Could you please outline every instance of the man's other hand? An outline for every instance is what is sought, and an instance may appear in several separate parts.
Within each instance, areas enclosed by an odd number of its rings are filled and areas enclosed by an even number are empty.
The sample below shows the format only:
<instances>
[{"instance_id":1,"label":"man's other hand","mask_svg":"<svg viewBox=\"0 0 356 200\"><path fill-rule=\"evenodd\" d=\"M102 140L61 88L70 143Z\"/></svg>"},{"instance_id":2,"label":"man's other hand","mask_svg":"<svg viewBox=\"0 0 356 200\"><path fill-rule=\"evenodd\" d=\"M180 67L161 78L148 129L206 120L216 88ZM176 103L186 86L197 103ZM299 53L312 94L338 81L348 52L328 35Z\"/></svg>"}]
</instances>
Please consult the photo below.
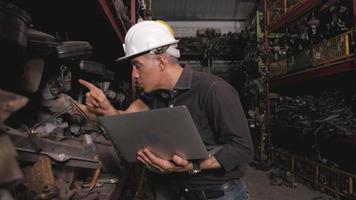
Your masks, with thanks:
<instances>
[{"instance_id":1,"label":"man's other hand","mask_svg":"<svg viewBox=\"0 0 356 200\"><path fill-rule=\"evenodd\" d=\"M137 153L137 159L143 163L154 167L160 171L164 173L177 172L187 172L191 170L192 168L192 163L188 161L177 155L172 156L172 161L167 160L163 159L156 155L148 149L146 148L144 149L140 149Z\"/></svg>"}]
</instances>

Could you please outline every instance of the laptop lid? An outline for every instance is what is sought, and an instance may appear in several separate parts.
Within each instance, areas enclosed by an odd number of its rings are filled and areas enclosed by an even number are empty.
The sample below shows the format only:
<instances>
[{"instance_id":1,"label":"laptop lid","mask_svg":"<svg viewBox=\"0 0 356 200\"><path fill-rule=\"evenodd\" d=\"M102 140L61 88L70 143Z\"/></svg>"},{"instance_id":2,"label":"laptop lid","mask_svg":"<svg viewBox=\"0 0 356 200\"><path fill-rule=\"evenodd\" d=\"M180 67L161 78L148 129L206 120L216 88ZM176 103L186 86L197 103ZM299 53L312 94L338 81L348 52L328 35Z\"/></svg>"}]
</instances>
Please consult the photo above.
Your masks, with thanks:
<instances>
[{"instance_id":1,"label":"laptop lid","mask_svg":"<svg viewBox=\"0 0 356 200\"><path fill-rule=\"evenodd\" d=\"M197 129L186 106L177 106L175 107L158 109L142 112L131 113L111 116L98 117L98 120L106 131L107 131L114 145L120 152L128 162L137 162L137 150L148 147L152 152L165 159L170 160L175 153L185 159L204 159L208 158L208 153Z\"/></svg>"}]
</instances>

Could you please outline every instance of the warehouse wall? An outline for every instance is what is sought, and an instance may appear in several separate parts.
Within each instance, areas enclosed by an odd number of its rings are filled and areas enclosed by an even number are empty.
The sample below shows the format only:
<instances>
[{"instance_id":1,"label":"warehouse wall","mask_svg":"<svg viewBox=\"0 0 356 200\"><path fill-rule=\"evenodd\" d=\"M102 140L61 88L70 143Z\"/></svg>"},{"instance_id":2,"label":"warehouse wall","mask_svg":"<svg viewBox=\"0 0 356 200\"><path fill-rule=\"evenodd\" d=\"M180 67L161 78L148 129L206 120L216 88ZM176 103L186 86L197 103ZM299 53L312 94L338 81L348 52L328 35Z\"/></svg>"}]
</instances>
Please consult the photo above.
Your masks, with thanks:
<instances>
[{"instance_id":1,"label":"warehouse wall","mask_svg":"<svg viewBox=\"0 0 356 200\"><path fill-rule=\"evenodd\" d=\"M168 23L173 27L176 34L176 37L192 37L196 36L196 31L201 28L208 28L213 27L221 30L221 33L236 32L240 32L244 25L244 23L242 22L230 21L181 21L169 21Z\"/></svg>"}]
</instances>

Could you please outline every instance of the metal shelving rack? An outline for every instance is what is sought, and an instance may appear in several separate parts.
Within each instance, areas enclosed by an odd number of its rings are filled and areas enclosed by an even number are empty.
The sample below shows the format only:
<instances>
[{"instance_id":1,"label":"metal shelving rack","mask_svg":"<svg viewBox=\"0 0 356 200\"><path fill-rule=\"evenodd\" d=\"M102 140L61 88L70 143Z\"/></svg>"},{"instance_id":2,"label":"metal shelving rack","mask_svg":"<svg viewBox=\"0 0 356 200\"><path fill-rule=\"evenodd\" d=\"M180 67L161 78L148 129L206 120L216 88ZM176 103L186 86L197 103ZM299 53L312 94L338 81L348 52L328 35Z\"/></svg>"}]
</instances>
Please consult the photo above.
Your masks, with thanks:
<instances>
[{"instance_id":1,"label":"metal shelving rack","mask_svg":"<svg viewBox=\"0 0 356 200\"><path fill-rule=\"evenodd\" d=\"M355 58L352 57L347 59L336 62L330 63L317 67L313 68L309 68L302 71L289 74L276 78L270 80L270 85L273 89L273 87L281 86L293 83L296 83L321 77L329 76L343 73L348 72L355 72Z\"/></svg>"},{"instance_id":2,"label":"metal shelving rack","mask_svg":"<svg viewBox=\"0 0 356 200\"><path fill-rule=\"evenodd\" d=\"M338 169L327 167L322 164L288 152L285 152L273 147L269 138L269 163L280 168L291 172L315 185L337 195L343 196L347 199L354 199L356 195L355 190L355 175ZM285 87L294 84L301 83L308 80L315 80L318 78L334 76L344 74L352 74L356 76L356 59L354 52L348 52L347 56L340 57L340 59L334 59L329 62L324 62L306 69L276 77L270 79L267 84L267 95L276 88ZM272 32L283 29L290 23L294 22L300 17L307 13L320 4L323 0L301 0L292 6L294 7L287 8L287 0L283 0L284 7L283 14L273 21L269 21L269 15L268 11L269 7L269 0L263 0L264 22L265 27L264 32L264 46L268 55L269 47L269 36ZM352 0L353 8L353 27L356 27L356 0ZM270 102L268 102L267 109L267 124L269 123L270 115ZM270 60L267 55L265 62L269 70ZM356 40L355 34L351 34L350 39ZM268 136L270 139L272 130L268 130ZM308 174L308 166L312 173ZM303 169L296 168L302 166ZM351 49L345 49L348 51ZM284 162L286 160L289 162ZM286 164L289 166L284 166Z\"/></svg>"},{"instance_id":3,"label":"metal shelving rack","mask_svg":"<svg viewBox=\"0 0 356 200\"><path fill-rule=\"evenodd\" d=\"M109 21L116 34L118 38L121 43L124 43L125 31L124 25L119 20L115 18L116 13L114 13L114 9L110 6L111 4L109 0L98 0L99 3L102 10ZM136 0L130 0L130 16L131 24L135 24L137 19L136 18Z\"/></svg>"},{"instance_id":4,"label":"metal shelving rack","mask_svg":"<svg viewBox=\"0 0 356 200\"><path fill-rule=\"evenodd\" d=\"M356 195L355 191L356 189L355 183L356 179L356 175L337 169L327 166L318 162L313 161L300 156L291 154L280 149L274 149L271 152L271 159L274 165L284 170L291 172L295 175L305 180L312 183L317 186L337 195L342 196L346 199L355 199Z\"/></svg>"},{"instance_id":5,"label":"metal shelving rack","mask_svg":"<svg viewBox=\"0 0 356 200\"><path fill-rule=\"evenodd\" d=\"M267 20L267 25L270 32L272 32L278 30L278 29L283 27L289 23L295 21L296 19L309 11L321 2L321 0L299 0L294 6L287 10L287 0L283 0L284 8L284 14L278 19L274 22L269 22L269 20ZM268 3L266 2L268 1L264 0L265 4Z\"/></svg>"},{"instance_id":6,"label":"metal shelving rack","mask_svg":"<svg viewBox=\"0 0 356 200\"><path fill-rule=\"evenodd\" d=\"M331 60L331 62L324 63L320 65L293 73L291 73L278 77L270 79L269 86L272 88L276 86L281 86L286 85L292 83L297 83L302 81L309 80L321 77L340 74L346 72L350 72L355 73L356 69L356 61L353 52L349 52L347 55L342 57L338 60ZM268 0L264 0L265 26L265 49L269 50L268 41L268 35L272 32L280 29L287 26L287 24L293 22L303 15L310 11L322 2L321 0L301 0L287 11L286 9L284 14L274 22L269 22L268 17L269 16L268 9ZM354 27L356 27L356 0L353 0L353 15ZM351 34L354 38L354 34Z\"/></svg>"},{"instance_id":7,"label":"metal shelving rack","mask_svg":"<svg viewBox=\"0 0 356 200\"><path fill-rule=\"evenodd\" d=\"M109 5L112 3L108 0L98 0L99 3L102 10L110 23L110 24L115 32L120 42L120 46L124 42L124 38L126 33L125 31L124 24L121 23L119 19L115 18L116 13L115 13L113 8ZM132 25L136 23L137 23L137 19L136 14L137 9L136 0L130 0L130 20ZM137 93L136 88L136 83L133 79L132 82L132 95L131 93L132 98L135 98Z\"/></svg>"},{"instance_id":8,"label":"metal shelving rack","mask_svg":"<svg viewBox=\"0 0 356 200\"><path fill-rule=\"evenodd\" d=\"M115 18L116 14L112 5L110 0L97 0L103 12L107 18L111 26L116 34L121 46L124 42L125 34L126 34L124 25L119 19ZM144 168L135 166L130 164L126 172L123 176L120 184L116 186L114 194L116 196L111 196L110 199L118 199L125 195L124 191L130 183L130 178L134 177L138 175L139 179L133 181L143 182L143 176L145 172ZM130 0L130 21L133 26L137 21L136 13L137 9L136 0ZM133 101L136 96L137 91L136 90L136 83L132 78L131 88ZM140 195L142 188L134 188L137 190L135 196Z\"/></svg>"}]
</instances>

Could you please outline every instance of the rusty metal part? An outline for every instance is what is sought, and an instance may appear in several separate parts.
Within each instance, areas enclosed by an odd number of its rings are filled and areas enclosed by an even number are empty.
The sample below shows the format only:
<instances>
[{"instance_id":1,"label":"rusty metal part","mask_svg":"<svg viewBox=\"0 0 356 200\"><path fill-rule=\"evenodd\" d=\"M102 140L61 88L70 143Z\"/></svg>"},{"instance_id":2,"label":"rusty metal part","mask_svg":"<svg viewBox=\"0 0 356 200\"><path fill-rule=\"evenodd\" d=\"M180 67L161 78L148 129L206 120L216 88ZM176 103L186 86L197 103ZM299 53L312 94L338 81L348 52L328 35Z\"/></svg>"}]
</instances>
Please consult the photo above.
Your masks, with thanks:
<instances>
[{"instance_id":1,"label":"rusty metal part","mask_svg":"<svg viewBox=\"0 0 356 200\"><path fill-rule=\"evenodd\" d=\"M98 182L105 184L115 184L120 180L117 178L111 177L113 178L102 178L98 179Z\"/></svg>"},{"instance_id":2,"label":"rusty metal part","mask_svg":"<svg viewBox=\"0 0 356 200\"><path fill-rule=\"evenodd\" d=\"M53 36L41 31L30 28L28 31L27 45L27 50L28 54L32 57L46 57L53 53L56 49L55 49L58 45L57 39Z\"/></svg>"},{"instance_id":3,"label":"rusty metal part","mask_svg":"<svg viewBox=\"0 0 356 200\"><path fill-rule=\"evenodd\" d=\"M85 188L91 188L91 185L93 185L92 189L94 187L101 187L105 185L103 184L116 184L120 181L119 180L116 175L110 176L106 175L108 174L103 174L104 177L97 178L96 182L94 185L93 182L94 181L88 182L83 183L82 187ZM94 180L94 179L95 178L91 179Z\"/></svg>"},{"instance_id":4,"label":"rusty metal part","mask_svg":"<svg viewBox=\"0 0 356 200\"><path fill-rule=\"evenodd\" d=\"M0 195L1 199L8 200L13 200L13 199L9 191L2 189L0 189Z\"/></svg>"},{"instance_id":5,"label":"rusty metal part","mask_svg":"<svg viewBox=\"0 0 356 200\"><path fill-rule=\"evenodd\" d=\"M303 129L304 132L328 136L329 137L335 135L356 135L356 116L350 105L346 103L345 98L344 100L339 92L328 92L320 95L310 96L284 97L278 102L274 103L274 109L271 122L281 126L291 126Z\"/></svg>"},{"instance_id":6,"label":"rusty metal part","mask_svg":"<svg viewBox=\"0 0 356 200\"><path fill-rule=\"evenodd\" d=\"M125 186L128 184L131 173L132 175L133 168L133 164L129 164L129 165L125 171L125 172L120 178L120 182L116 183L112 193L110 195L108 199L113 200L120 199L120 197L122 197L124 192Z\"/></svg>"},{"instance_id":7,"label":"rusty metal part","mask_svg":"<svg viewBox=\"0 0 356 200\"><path fill-rule=\"evenodd\" d=\"M92 55L92 47L89 42L85 41L65 41L56 47L58 53L58 57L66 61L72 61L76 60L76 61L88 58L89 57Z\"/></svg>"},{"instance_id":8,"label":"rusty metal part","mask_svg":"<svg viewBox=\"0 0 356 200\"><path fill-rule=\"evenodd\" d=\"M59 170L58 167L55 171L55 174L57 178L55 181L56 186L58 189L59 198L64 200L65 199L72 199L74 195L78 195L82 190L81 184L78 182L77 177L77 171L75 168L69 167L61 167Z\"/></svg>"},{"instance_id":9,"label":"rusty metal part","mask_svg":"<svg viewBox=\"0 0 356 200\"><path fill-rule=\"evenodd\" d=\"M106 172L107 173L122 173L123 169L124 166L125 168L125 162L122 162L122 159L119 158L117 151L116 152L113 146L98 144L95 140L95 147L98 157L101 162L101 164L102 170ZM104 137L100 135L97 139L100 137L104 138Z\"/></svg>"},{"instance_id":10,"label":"rusty metal part","mask_svg":"<svg viewBox=\"0 0 356 200\"><path fill-rule=\"evenodd\" d=\"M67 200L71 199L71 196L72 198L74 194L78 192L78 190L76 189L70 189L70 187L69 183L67 183L64 179L60 178L55 181L57 188L58 186L59 192L59 198L64 200L65 199L69 199Z\"/></svg>"},{"instance_id":11,"label":"rusty metal part","mask_svg":"<svg viewBox=\"0 0 356 200\"><path fill-rule=\"evenodd\" d=\"M93 189L99 177L101 168L99 166L95 171L95 173L92 180L91 181L90 185L90 189Z\"/></svg>"},{"instance_id":12,"label":"rusty metal part","mask_svg":"<svg viewBox=\"0 0 356 200\"><path fill-rule=\"evenodd\" d=\"M85 183L81 186L84 188L89 188L89 190L93 190L91 189L98 187L102 187L104 184L105 183L97 182L95 184L89 183Z\"/></svg>"},{"instance_id":13,"label":"rusty metal part","mask_svg":"<svg viewBox=\"0 0 356 200\"><path fill-rule=\"evenodd\" d=\"M54 141L42 138L37 138L36 143L41 149L38 155L33 148L31 142L26 134L19 131L15 129L8 127L2 127L9 135L15 146L19 154L19 159L25 161L36 162L39 155L46 155L60 163L65 162L66 166L81 167L88 168L92 168L96 169L99 165L99 161L95 157L95 152L86 152L84 147L77 142L78 145L59 142Z\"/></svg>"},{"instance_id":14,"label":"rusty metal part","mask_svg":"<svg viewBox=\"0 0 356 200\"><path fill-rule=\"evenodd\" d=\"M26 48L27 44L27 33L29 26L31 22L31 17L27 14L25 10L22 9L16 5L11 3L8 1L0 1L0 25L2 28L0 32L0 38L2 42L7 41L11 42L13 44L23 48Z\"/></svg>"},{"instance_id":15,"label":"rusty metal part","mask_svg":"<svg viewBox=\"0 0 356 200\"><path fill-rule=\"evenodd\" d=\"M23 179L23 174L18 165L16 159L17 154L15 148L12 143L10 139L7 135L3 134L0 133L0 181L0 185L2 185L13 182Z\"/></svg>"},{"instance_id":16,"label":"rusty metal part","mask_svg":"<svg viewBox=\"0 0 356 200\"><path fill-rule=\"evenodd\" d=\"M136 192L135 193L135 198L139 198L138 199L142 198L145 194L143 194L147 191L144 190L144 186L145 178L147 175L146 171L146 167L142 166L144 167L141 167L141 169L139 173L140 173L139 180Z\"/></svg>"},{"instance_id":17,"label":"rusty metal part","mask_svg":"<svg viewBox=\"0 0 356 200\"><path fill-rule=\"evenodd\" d=\"M63 113L64 109L65 111L71 114L73 113L72 109L71 105L73 100L71 97L66 94L62 93L60 93L56 99L43 99L41 103L44 106L53 113ZM71 108L67 110L66 108Z\"/></svg>"},{"instance_id":18,"label":"rusty metal part","mask_svg":"<svg viewBox=\"0 0 356 200\"><path fill-rule=\"evenodd\" d=\"M61 168L56 170L56 177L59 178L63 179L64 181L70 185L73 185L71 184L75 183L76 177L77 176L76 169L71 167L61 167Z\"/></svg>"},{"instance_id":19,"label":"rusty metal part","mask_svg":"<svg viewBox=\"0 0 356 200\"><path fill-rule=\"evenodd\" d=\"M30 93L33 93L37 91L39 87L42 75L43 69L44 71L45 60L41 58L35 58L28 60L24 65L24 72L22 76L22 81L21 85L23 90Z\"/></svg>"},{"instance_id":20,"label":"rusty metal part","mask_svg":"<svg viewBox=\"0 0 356 200\"><path fill-rule=\"evenodd\" d=\"M25 97L9 92L5 91L0 89L0 123L3 123L11 114L19 109L25 105L28 101L29 100Z\"/></svg>"},{"instance_id":21,"label":"rusty metal part","mask_svg":"<svg viewBox=\"0 0 356 200\"><path fill-rule=\"evenodd\" d=\"M32 190L37 192L39 194L47 190L48 192L49 188L53 188L55 184L54 179L50 158L47 156L40 155L38 158L38 162L37 162L32 166L28 166L23 169L25 176L25 185Z\"/></svg>"}]
</instances>

